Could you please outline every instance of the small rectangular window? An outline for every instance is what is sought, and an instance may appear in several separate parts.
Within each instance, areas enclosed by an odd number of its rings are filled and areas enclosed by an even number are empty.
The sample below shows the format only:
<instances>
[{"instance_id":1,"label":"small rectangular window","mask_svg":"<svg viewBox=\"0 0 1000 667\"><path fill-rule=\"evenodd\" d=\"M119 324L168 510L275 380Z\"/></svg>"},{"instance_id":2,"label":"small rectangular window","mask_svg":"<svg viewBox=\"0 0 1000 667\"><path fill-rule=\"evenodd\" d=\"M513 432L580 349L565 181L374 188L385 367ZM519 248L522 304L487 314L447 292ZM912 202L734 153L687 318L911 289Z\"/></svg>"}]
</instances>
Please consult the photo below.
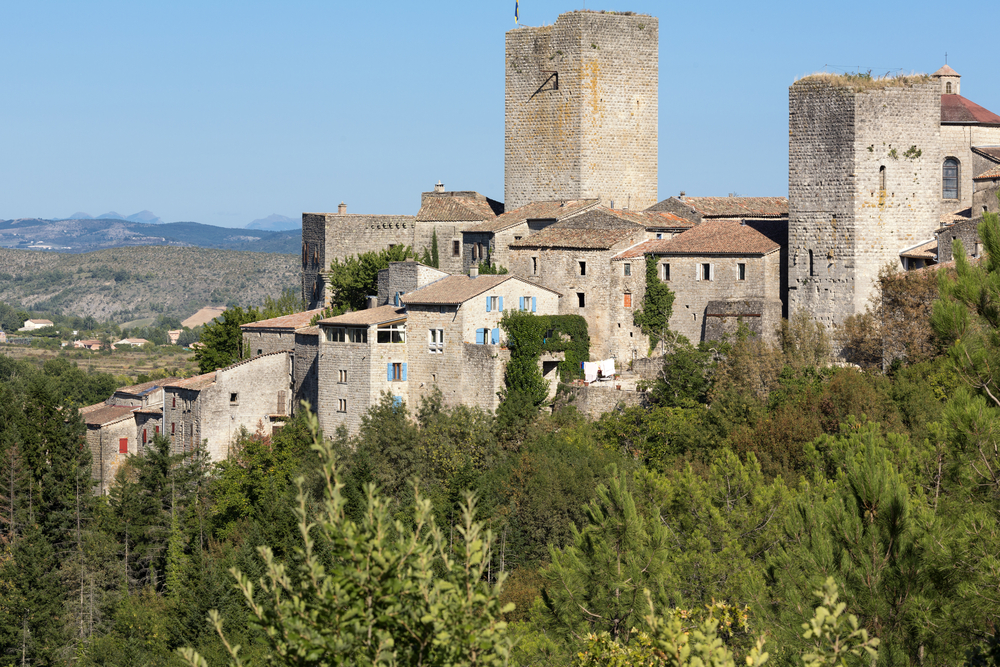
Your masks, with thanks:
<instances>
[{"instance_id":1,"label":"small rectangular window","mask_svg":"<svg viewBox=\"0 0 1000 667\"><path fill-rule=\"evenodd\" d=\"M338 412L343 413L347 412L347 399L338 399Z\"/></svg>"},{"instance_id":2,"label":"small rectangular window","mask_svg":"<svg viewBox=\"0 0 1000 667\"><path fill-rule=\"evenodd\" d=\"M347 369L340 369L338 375L338 382L342 384L347 384Z\"/></svg>"},{"instance_id":3,"label":"small rectangular window","mask_svg":"<svg viewBox=\"0 0 1000 667\"><path fill-rule=\"evenodd\" d=\"M402 381L402 368L403 364L399 362L391 363L392 369L392 374L391 381Z\"/></svg>"},{"instance_id":4,"label":"small rectangular window","mask_svg":"<svg viewBox=\"0 0 1000 667\"><path fill-rule=\"evenodd\" d=\"M531 257L531 275L538 275L538 257Z\"/></svg>"},{"instance_id":5,"label":"small rectangular window","mask_svg":"<svg viewBox=\"0 0 1000 667\"><path fill-rule=\"evenodd\" d=\"M124 453L122 454L128 453L128 438L119 438L119 453Z\"/></svg>"},{"instance_id":6,"label":"small rectangular window","mask_svg":"<svg viewBox=\"0 0 1000 667\"><path fill-rule=\"evenodd\" d=\"M707 281L711 280L711 264L707 263L703 263L701 266L701 276L702 280L706 280Z\"/></svg>"},{"instance_id":7,"label":"small rectangular window","mask_svg":"<svg viewBox=\"0 0 1000 667\"><path fill-rule=\"evenodd\" d=\"M348 339L353 343L367 343L367 329L358 328L347 329L348 335Z\"/></svg>"},{"instance_id":8,"label":"small rectangular window","mask_svg":"<svg viewBox=\"0 0 1000 667\"><path fill-rule=\"evenodd\" d=\"M632 306L632 295L629 293L625 293L624 296L624 307L627 308L631 308Z\"/></svg>"},{"instance_id":9,"label":"small rectangular window","mask_svg":"<svg viewBox=\"0 0 1000 667\"><path fill-rule=\"evenodd\" d=\"M662 233L657 233L656 235L656 239L659 240L661 240L663 237Z\"/></svg>"},{"instance_id":10,"label":"small rectangular window","mask_svg":"<svg viewBox=\"0 0 1000 667\"><path fill-rule=\"evenodd\" d=\"M237 392L233 392L231 393L230 394L230 405L234 405L238 404L238 394Z\"/></svg>"},{"instance_id":11,"label":"small rectangular window","mask_svg":"<svg viewBox=\"0 0 1000 667\"><path fill-rule=\"evenodd\" d=\"M326 335L327 342L345 342L346 338L346 330L343 328L336 327L338 328L329 328L325 329Z\"/></svg>"},{"instance_id":12,"label":"small rectangular window","mask_svg":"<svg viewBox=\"0 0 1000 667\"><path fill-rule=\"evenodd\" d=\"M430 329L428 333L429 353L443 353L444 343L443 329Z\"/></svg>"},{"instance_id":13,"label":"small rectangular window","mask_svg":"<svg viewBox=\"0 0 1000 667\"><path fill-rule=\"evenodd\" d=\"M631 276L631 266L628 262L623 265L624 276Z\"/></svg>"},{"instance_id":14,"label":"small rectangular window","mask_svg":"<svg viewBox=\"0 0 1000 667\"><path fill-rule=\"evenodd\" d=\"M746 263L737 263L737 280L742 281L746 280Z\"/></svg>"},{"instance_id":15,"label":"small rectangular window","mask_svg":"<svg viewBox=\"0 0 1000 667\"><path fill-rule=\"evenodd\" d=\"M456 240L453 243L453 256L460 256L461 252L461 242Z\"/></svg>"},{"instance_id":16,"label":"small rectangular window","mask_svg":"<svg viewBox=\"0 0 1000 667\"><path fill-rule=\"evenodd\" d=\"M175 435L176 431L176 425L175 423L171 423L171 435Z\"/></svg>"},{"instance_id":17,"label":"small rectangular window","mask_svg":"<svg viewBox=\"0 0 1000 667\"><path fill-rule=\"evenodd\" d=\"M176 395L173 395L172 398L172 407L175 408L176 408Z\"/></svg>"},{"instance_id":18,"label":"small rectangular window","mask_svg":"<svg viewBox=\"0 0 1000 667\"><path fill-rule=\"evenodd\" d=\"M490 296L490 311L497 311L501 310L499 303L499 296Z\"/></svg>"},{"instance_id":19,"label":"small rectangular window","mask_svg":"<svg viewBox=\"0 0 1000 667\"><path fill-rule=\"evenodd\" d=\"M660 266L662 266L662 279L665 283L670 281L670 263L665 263Z\"/></svg>"},{"instance_id":20,"label":"small rectangular window","mask_svg":"<svg viewBox=\"0 0 1000 667\"><path fill-rule=\"evenodd\" d=\"M579 263L580 275L585 277L586 273L586 262L584 261L580 261Z\"/></svg>"},{"instance_id":21,"label":"small rectangular window","mask_svg":"<svg viewBox=\"0 0 1000 667\"><path fill-rule=\"evenodd\" d=\"M578 301L578 307L583 308L587 305L586 304L585 293L577 293Z\"/></svg>"},{"instance_id":22,"label":"small rectangular window","mask_svg":"<svg viewBox=\"0 0 1000 667\"><path fill-rule=\"evenodd\" d=\"M522 238L522 236L515 235L514 237L514 241L520 241Z\"/></svg>"},{"instance_id":23,"label":"small rectangular window","mask_svg":"<svg viewBox=\"0 0 1000 667\"><path fill-rule=\"evenodd\" d=\"M396 325L379 325L377 332L377 342L381 344L394 343L405 343L405 324L400 324Z\"/></svg>"}]
</instances>

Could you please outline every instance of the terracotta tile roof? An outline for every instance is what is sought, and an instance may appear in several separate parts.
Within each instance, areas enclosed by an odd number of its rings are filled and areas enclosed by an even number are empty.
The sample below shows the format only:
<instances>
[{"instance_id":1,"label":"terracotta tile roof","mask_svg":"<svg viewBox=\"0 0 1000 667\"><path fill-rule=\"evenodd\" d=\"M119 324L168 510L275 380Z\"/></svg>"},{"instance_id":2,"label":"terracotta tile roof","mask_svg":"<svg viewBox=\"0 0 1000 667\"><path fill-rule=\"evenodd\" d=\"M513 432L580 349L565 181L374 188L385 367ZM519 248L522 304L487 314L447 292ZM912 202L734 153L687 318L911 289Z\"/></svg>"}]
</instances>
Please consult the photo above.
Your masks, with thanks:
<instances>
[{"instance_id":1,"label":"terracotta tile roof","mask_svg":"<svg viewBox=\"0 0 1000 667\"><path fill-rule=\"evenodd\" d=\"M916 259L924 259L935 260L937 256L937 240L932 240L913 248L909 249L900 253L901 257Z\"/></svg>"},{"instance_id":2,"label":"terracotta tile roof","mask_svg":"<svg viewBox=\"0 0 1000 667\"><path fill-rule=\"evenodd\" d=\"M143 408L139 407L133 411L137 414L162 415L162 409L158 408L148 408L150 407Z\"/></svg>"},{"instance_id":3,"label":"terracotta tile roof","mask_svg":"<svg viewBox=\"0 0 1000 667\"><path fill-rule=\"evenodd\" d=\"M215 382L216 370L208 373L188 378L175 381L164 385L165 388L171 388L195 390L200 390L212 385Z\"/></svg>"},{"instance_id":4,"label":"terracotta tile roof","mask_svg":"<svg viewBox=\"0 0 1000 667\"><path fill-rule=\"evenodd\" d=\"M51 320L45 319L27 319L26 323L30 322L30 323L43 325L50 326L54 324Z\"/></svg>"},{"instance_id":5,"label":"terracotta tile roof","mask_svg":"<svg viewBox=\"0 0 1000 667\"><path fill-rule=\"evenodd\" d=\"M641 211L623 210L615 209L610 211L621 218L644 226L648 228L661 229L677 229L681 228L686 229L694 226L694 222L667 211L655 211L649 210Z\"/></svg>"},{"instance_id":6,"label":"terracotta tile roof","mask_svg":"<svg viewBox=\"0 0 1000 667\"><path fill-rule=\"evenodd\" d=\"M613 259L625 259L649 253L671 255L764 255L779 249L780 245L753 228L734 220L706 220L698 225L670 239L647 241L618 255Z\"/></svg>"},{"instance_id":7,"label":"terracotta tile roof","mask_svg":"<svg viewBox=\"0 0 1000 667\"><path fill-rule=\"evenodd\" d=\"M950 269L954 268L956 264L956 260L949 260L951 261L931 265L907 271L905 275L913 274L930 271L936 271L940 269ZM980 263L985 258L981 257L976 258L970 257L966 257L970 265L974 266Z\"/></svg>"},{"instance_id":8,"label":"terracotta tile roof","mask_svg":"<svg viewBox=\"0 0 1000 667\"><path fill-rule=\"evenodd\" d=\"M320 320L318 324L322 325L359 326L368 326L405 318L405 308L389 305L384 305L374 308L350 312L338 316Z\"/></svg>"},{"instance_id":9,"label":"terracotta tile roof","mask_svg":"<svg viewBox=\"0 0 1000 667\"><path fill-rule=\"evenodd\" d=\"M561 220L567 217L595 207L599 204L599 199L584 199L580 200L557 200L533 202L512 211L506 212L492 220L468 227L463 231L474 232L497 232L522 223L528 220L547 219Z\"/></svg>"},{"instance_id":10,"label":"terracotta tile roof","mask_svg":"<svg viewBox=\"0 0 1000 667\"><path fill-rule=\"evenodd\" d=\"M989 180L1000 179L1000 164L986 171L975 177L973 180Z\"/></svg>"},{"instance_id":11,"label":"terracotta tile roof","mask_svg":"<svg viewBox=\"0 0 1000 667\"><path fill-rule=\"evenodd\" d=\"M109 405L98 404L103 407L85 412L81 410L85 423L91 426L102 426L120 421L131 416L135 408L132 406L125 406Z\"/></svg>"},{"instance_id":12,"label":"terracotta tile roof","mask_svg":"<svg viewBox=\"0 0 1000 667\"><path fill-rule=\"evenodd\" d=\"M319 336L319 327L317 324L312 326L300 328L295 330L295 335L315 336Z\"/></svg>"},{"instance_id":13,"label":"terracotta tile roof","mask_svg":"<svg viewBox=\"0 0 1000 667\"><path fill-rule=\"evenodd\" d=\"M953 76L960 77L960 75L952 68L946 64L944 65L930 76L936 77L947 76Z\"/></svg>"},{"instance_id":14,"label":"terracotta tile roof","mask_svg":"<svg viewBox=\"0 0 1000 667\"><path fill-rule=\"evenodd\" d=\"M292 330L300 328L304 326L308 326L314 316L321 313L323 309L315 309L246 324L240 326L241 330L270 329L277 329Z\"/></svg>"},{"instance_id":15,"label":"terracotta tile roof","mask_svg":"<svg viewBox=\"0 0 1000 667\"><path fill-rule=\"evenodd\" d=\"M515 277L510 274L502 275L481 275L475 278L465 275L454 275L443 278L420 289L405 294L400 297L403 304L459 304L485 292L508 280Z\"/></svg>"},{"instance_id":16,"label":"terracotta tile roof","mask_svg":"<svg viewBox=\"0 0 1000 667\"><path fill-rule=\"evenodd\" d=\"M788 215L788 197L679 197L681 201L690 206L705 218L722 217L779 217Z\"/></svg>"},{"instance_id":17,"label":"terracotta tile roof","mask_svg":"<svg viewBox=\"0 0 1000 667\"><path fill-rule=\"evenodd\" d=\"M595 207L553 224L536 234L532 234L521 240L510 244L510 248L557 248L580 249L610 249L621 244L638 241L645 232L645 227L603 207Z\"/></svg>"},{"instance_id":18,"label":"terracotta tile roof","mask_svg":"<svg viewBox=\"0 0 1000 667\"><path fill-rule=\"evenodd\" d=\"M940 216L939 220L943 227L947 227L958 222L966 221L971 219L971 207L966 207L966 208L946 214Z\"/></svg>"},{"instance_id":19,"label":"terracotta tile roof","mask_svg":"<svg viewBox=\"0 0 1000 667\"><path fill-rule=\"evenodd\" d=\"M421 203L421 207L415 219L419 221L466 221L493 220L496 216L496 207L502 208L502 204L489 199L481 194L471 193L424 193Z\"/></svg>"},{"instance_id":20,"label":"terracotta tile roof","mask_svg":"<svg viewBox=\"0 0 1000 667\"><path fill-rule=\"evenodd\" d=\"M147 393L151 390L178 379L171 377L147 382L130 386L123 387L116 389L115 393L127 394L137 396L141 396Z\"/></svg>"},{"instance_id":21,"label":"terracotta tile roof","mask_svg":"<svg viewBox=\"0 0 1000 667\"><path fill-rule=\"evenodd\" d=\"M972 146L972 151L995 162L1000 163L1000 146Z\"/></svg>"},{"instance_id":22,"label":"terracotta tile roof","mask_svg":"<svg viewBox=\"0 0 1000 667\"><path fill-rule=\"evenodd\" d=\"M994 126L1000 126L1000 117L984 108L959 95L942 94L941 99L941 123L974 124Z\"/></svg>"}]
</instances>

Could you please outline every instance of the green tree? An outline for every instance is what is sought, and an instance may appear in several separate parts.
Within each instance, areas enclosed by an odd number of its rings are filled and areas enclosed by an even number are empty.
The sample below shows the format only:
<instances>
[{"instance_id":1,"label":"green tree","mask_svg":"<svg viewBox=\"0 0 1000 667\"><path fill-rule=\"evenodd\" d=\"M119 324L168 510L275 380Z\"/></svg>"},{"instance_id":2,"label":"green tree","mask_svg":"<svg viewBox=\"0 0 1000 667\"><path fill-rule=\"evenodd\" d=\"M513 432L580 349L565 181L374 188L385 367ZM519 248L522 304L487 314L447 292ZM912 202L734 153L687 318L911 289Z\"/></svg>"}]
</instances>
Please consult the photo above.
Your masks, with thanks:
<instances>
[{"instance_id":1,"label":"green tree","mask_svg":"<svg viewBox=\"0 0 1000 667\"><path fill-rule=\"evenodd\" d=\"M944 271L939 271L938 286L941 298L934 302L931 323L936 335L949 346L948 354L963 380L971 387L986 394L995 405L1000 406L1000 215L986 212L978 230L985 249L985 257L976 265L970 264L960 240L954 240L955 273L953 277Z\"/></svg>"},{"instance_id":2,"label":"green tree","mask_svg":"<svg viewBox=\"0 0 1000 667\"><path fill-rule=\"evenodd\" d=\"M342 260L334 258L331 264L328 278L332 294L330 315L338 315L349 310L363 310L366 306L366 300L369 295L377 294L378 284L378 272L388 267L390 262L403 261L414 256L409 246L397 245L380 251L372 251L347 257Z\"/></svg>"},{"instance_id":3,"label":"green tree","mask_svg":"<svg viewBox=\"0 0 1000 667\"><path fill-rule=\"evenodd\" d=\"M200 336L200 341L204 346L197 349L194 355L201 373L208 373L219 368L224 368L240 360L243 356L243 343L241 325L261 320L261 316L256 308L249 308L245 310L238 306L226 310L222 316L205 325Z\"/></svg>"},{"instance_id":4,"label":"green tree","mask_svg":"<svg viewBox=\"0 0 1000 667\"><path fill-rule=\"evenodd\" d=\"M649 339L651 353L665 339L669 330L669 322L672 312L672 307L675 296L666 283L659 280L657 256L648 254L645 258L645 291L642 308L635 311L634 316L634 322Z\"/></svg>"},{"instance_id":5,"label":"green tree","mask_svg":"<svg viewBox=\"0 0 1000 667\"><path fill-rule=\"evenodd\" d=\"M366 490L366 507L360 522L349 519L331 444L319 436L317 422L311 418L314 445L323 459L323 492L314 513L299 479L299 505L296 512L302 541L295 561L280 561L268 546L259 549L265 572L257 582L238 570L233 571L252 617L268 645L267 664L294 665L502 665L510 649L498 597L502 577L494 584L483 584L494 537L474 520L474 503L471 498L463 505L463 518L454 546L434 523L429 500L417 497L412 530L391 519L388 505L370 485ZM233 665L243 664L238 647L224 638L219 612L211 612L211 619L226 643ZM192 667L207 667L207 661L191 648L181 652Z\"/></svg>"},{"instance_id":6,"label":"green tree","mask_svg":"<svg viewBox=\"0 0 1000 667\"><path fill-rule=\"evenodd\" d=\"M505 368L505 400L513 394L520 394L537 407L547 398L548 386L541 373L538 362L547 325L546 319L526 311L508 310L502 316L500 326L504 331L511 357Z\"/></svg>"}]
</instances>

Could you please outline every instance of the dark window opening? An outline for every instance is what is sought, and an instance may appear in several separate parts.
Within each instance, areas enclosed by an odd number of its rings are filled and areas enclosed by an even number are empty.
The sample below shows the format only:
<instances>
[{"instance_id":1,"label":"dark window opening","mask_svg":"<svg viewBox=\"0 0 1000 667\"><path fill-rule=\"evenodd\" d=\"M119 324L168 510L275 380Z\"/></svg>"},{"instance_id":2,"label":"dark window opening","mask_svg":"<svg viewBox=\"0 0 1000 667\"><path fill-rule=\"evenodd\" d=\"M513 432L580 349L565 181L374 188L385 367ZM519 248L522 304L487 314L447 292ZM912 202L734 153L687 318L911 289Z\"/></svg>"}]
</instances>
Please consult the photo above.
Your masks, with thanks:
<instances>
[{"instance_id":1,"label":"dark window opening","mask_svg":"<svg viewBox=\"0 0 1000 667\"><path fill-rule=\"evenodd\" d=\"M532 257L531 259L532 265L531 275L537 275L538 273L538 258L536 257Z\"/></svg>"},{"instance_id":2,"label":"dark window opening","mask_svg":"<svg viewBox=\"0 0 1000 667\"><path fill-rule=\"evenodd\" d=\"M959 163L957 159L949 158L944 161L943 170L943 188L942 197L945 199L959 199Z\"/></svg>"},{"instance_id":3,"label":"dark window opening","mask_svg":"<svg viewBox=\"0 0 1000 667\"><path fill-rule=\"evenodd\" d=\"M816 276L814 264L813 251L809 249L808 253L809 267L809 276Z\"/></svg>"},{"instance_id":4,"label":"dark window opening","mask_svg":"<svg viewBox=\"0 0 1000 667\"><path fill-rule=\"evenodd\" d=\"M586 275L586 262L584 261L580 261L579 264L580 269L580 273L581 277Z\"/></svg>"},{"instance_id":5,"label":"dark window opening","mask_svg":"<svg viewBox=\"0 0 1000 667\"><path fill-rule=\"evenodd\" d=\"M711 264L706 263L701 265L702 275L702 279L707 281L711 280Z\"/></svg>"},{"instance_id":6,"label":"dark window opening","mask_svg":"<svg viewBox=\"0 0 1000 667\"><path fill-rule=\"evenodd\" d=\"M230 404L234 404L238 403L238 393L236 392L232 392L234 393L230 393Z\"/></svg>"},{"instance_id":7,"label":"dark window opening","mask_svg":"<svg viewBox=\"0 0 1000 667\"><path fill-rule=\"evenodd\" d=\"M461 250L461 245L460 241L455 240L457 241L453 241L453 256L460 256Z\"/></svg>"},{"instance_id":8,"label":"dark window opening","mask_svg":"<svg viewBox=\"0 0 1000 667\"><path fill-rule=\"evenodd\" d=\"M738 263L737 267L738 269L738 274L737 278L740 282L746 280L746 263Z\"/></svg>"},{"instance_id":9,"label":"dark window opening","mask_svg":"<svg viewBox=\"0 0 1000 667\"><path fill-rule=\"evenodd\" d=\"M581 308L585 307L586 303L585 302L585 293L577 293L578 301L578 306Z\"/></svg>"},{"instance_id":10,"label":"dark window opening","mask_svg":"<svg viewBox=\"0 0 1000 667\"><path fill-rule=\"evenodd\" d=\"M947 81L946 86L946 94L952 94L952 83Z\"/></svg>"},{"instance_id":11,"label":"dark window opening","mask_svg":"<svg viewBox=\"0 0 1000 667\"><path fill-rule=\"evenodd\" d=\"M402 381L402 363L398 362L396 363L392 363L392 381Z\"/></svg>"},{"instance_id":12,"label":"dark window opening","mask_svg":"<svg viewBox=\"0 0 1000 667\"><path fill-rule=\"evenodd\" d=\"M879 175L879 190L883 192L886 190L886 169L884 165L880 166Z\"/></svg>"},{"instance_id":13,"label":"dark window opening","mask_svg":"<svg viewBox=\"0 0 1000 667\"><path fill-rule=\"evenodd\" d=\"M663 278L662 278L664 282L670 281L670 266L669 262L662 265L663 269L662 270Z\"/></svg>"},{"instance_id":14,"label":"dark window opening","mask_svg":"<svg viewBox=\"0 0 1000 667\"><path fill-rule=\"evenodd\" d=\"M624 276L631 276L631 265L627 263L623 265Z\"/></svg>"}]
</instances>

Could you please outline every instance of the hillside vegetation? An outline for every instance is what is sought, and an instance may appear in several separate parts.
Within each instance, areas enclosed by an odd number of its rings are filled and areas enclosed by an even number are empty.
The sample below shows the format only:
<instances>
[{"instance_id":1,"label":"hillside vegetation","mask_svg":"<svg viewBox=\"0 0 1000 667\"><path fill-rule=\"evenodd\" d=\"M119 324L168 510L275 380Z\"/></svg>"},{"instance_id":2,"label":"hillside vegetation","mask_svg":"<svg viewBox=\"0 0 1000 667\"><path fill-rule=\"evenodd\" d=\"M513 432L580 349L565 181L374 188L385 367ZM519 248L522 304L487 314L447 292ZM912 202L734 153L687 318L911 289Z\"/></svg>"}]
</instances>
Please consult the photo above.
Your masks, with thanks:
<instances>
[{"instance_id":1,"label":"hillside vegetation","mask_svg":"<svg viewBox=\"0 0 1000 667\"><path fill-rule=\"evenodd\" d=\"M0 248L0 301L34 311L48 311L69 315L88 316L120 323L160 314L183 319L203 306L236 303L247 305L260 305L267 296L278 296L286 289L299 289L299 259L297 255L194 248L140 246L104 250L82 254L61 254Z\"/></svg>"}]
</instances>

